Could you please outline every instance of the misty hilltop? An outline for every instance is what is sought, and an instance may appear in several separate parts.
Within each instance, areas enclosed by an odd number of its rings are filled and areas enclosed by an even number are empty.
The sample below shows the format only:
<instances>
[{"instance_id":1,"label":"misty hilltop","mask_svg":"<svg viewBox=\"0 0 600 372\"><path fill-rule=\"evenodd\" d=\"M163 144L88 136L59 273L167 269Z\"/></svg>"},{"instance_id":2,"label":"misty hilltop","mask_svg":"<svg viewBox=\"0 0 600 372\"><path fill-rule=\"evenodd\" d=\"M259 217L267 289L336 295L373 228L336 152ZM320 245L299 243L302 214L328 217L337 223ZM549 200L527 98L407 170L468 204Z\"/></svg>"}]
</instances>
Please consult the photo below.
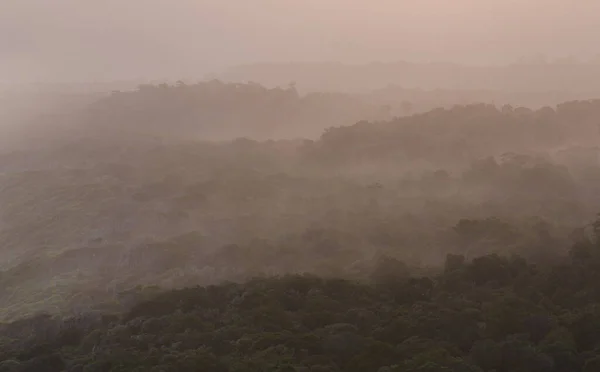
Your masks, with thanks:
<instances>
[{"instance_id":1,"label":"misty hilltop","mask_svg":"<svg viewBox=\"0 0 600 372\"><path fill-rule=\"evenodd\" d=\"M414 267L434 268L442 264L447 253L466 254L470 258L489 253L518 253L535 260L564 255L571 231L586 224L597 213L598 127L600 104L596 101L576 101L536 110L480 104L466 105L395 118L329 128L313 140L257 140L246 138L216 142L202 139L204 133L267 133L275 128L282 131L304 112L320 117L317 107L328 108L330 95L298 95L294 89L269 89L253 84L211 83L145 86L132 91L116 92L80 107L76 115L38 117L47 120L85 118L76 126L60 124L53 138L52 122L32 146L0 156L1 183L0 198L3 318L10 319L41 310L61 312L96 308L120 309L120 294L142 284L173 288L193 284L212 284L227 280L242 281L254 276L299 273L353 277L366 276L381 255L395 257ZM353 101L351 96L339 95L340 107ZM349 113L368 106L350 105Z\"/></svg>"},{"instance_id":2,"label":"misty hilltop","mask_svg":"<svg viewBox=\"0 0 600 372\"><path fill-rule=\"evenodd\" d=\"M417 1L317 0L287 1L157 0L0 0L0 372L600 372L600 106L599 1L529 0L421 0Z\"/></svg>"},{"instance_id":3,"label":"misty hilltop","mask_svg":"<svg viewBox=\"0 0 600 372\"><path fill-rule=\"evenodd\" d=\"M45 128L33 137L23 136L19 149L0 155L0 366L7 371L73 371L198 370L217 371L296 370L337 372L370 370L415 371L425 368L467 371L511 371L513 367L552 372L560 365L587 372L594 369L596 336L584 331L597 316L598 210L600 193L599 100L572 101L538 109L475 103L393 117L378 105L356 104L365 96L318 94L299 95L294 88L268 89L256 84L214 83L155 85L78 100L34 115L23 129ZM306 124L315 131L327 124L326 112L341 122L309 140L234 138L235 133L268 137ZM388 115L374 120L351 121L367 112ZM208 141L211 134L230 139Z\"/></svg>"},{"instance_id":4,"label":"misty hilltop","mask_svg":"<svg viewBox=\"0 0 600 372\"><path fill-rule=\"evenodd\" d=\"M575 61L559 60L555 62L543 62L537 61L498 65L474 65L451 63L380 62L367 64L321 63L259 63L242 65L231 68L216 76L226 81L255 81L270 87L285 84L293 80L300 91L321 91L362 92L381 89L393 84L408 89L468 91L482 91L489 90L516 94L545 92L548 96L547 106L553 95L569 94L581 94L580 98L588 98L600 94L600 62L579 63Z\"/></svg>"}]
</instances>

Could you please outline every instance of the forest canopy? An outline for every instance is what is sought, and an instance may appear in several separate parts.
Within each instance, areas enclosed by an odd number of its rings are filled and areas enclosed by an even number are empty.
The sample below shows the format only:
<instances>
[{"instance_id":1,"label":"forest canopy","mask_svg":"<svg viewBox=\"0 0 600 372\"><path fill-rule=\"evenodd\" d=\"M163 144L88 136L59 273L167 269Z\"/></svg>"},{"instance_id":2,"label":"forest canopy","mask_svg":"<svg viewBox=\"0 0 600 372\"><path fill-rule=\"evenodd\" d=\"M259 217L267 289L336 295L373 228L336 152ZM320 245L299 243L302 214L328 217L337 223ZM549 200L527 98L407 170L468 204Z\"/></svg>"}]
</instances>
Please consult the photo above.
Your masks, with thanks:
<instances>
[{"instance_id":1,"label":"forest canopy","mask_svg":"<svg viewBox=\"0 0 600 372\"><path fill-rule=\"evenodd\" d=\"M595 371L598 366L600 341L595 334L598 312L598 214L600 210L599 101L573 101L535 110L521 107L468 104L393 118L390 113L367 120L352 119L367 112L348 94L299 95L294 88L268 89L257 85L213 83L156 85L111 94L79 107L76 115L42 116L35 120L70 120L82 129L72 136L62 121L61 132L47 131L45 144L1 154L0 161L0 371L238 371ZM324 118L331 114L341 120L311 139L256 139L249 135L221 141L203 139L203 131L269 130L295 118ZM333 107L348 107L347 117L340 119Z\"/></svg>"}]
</instances>

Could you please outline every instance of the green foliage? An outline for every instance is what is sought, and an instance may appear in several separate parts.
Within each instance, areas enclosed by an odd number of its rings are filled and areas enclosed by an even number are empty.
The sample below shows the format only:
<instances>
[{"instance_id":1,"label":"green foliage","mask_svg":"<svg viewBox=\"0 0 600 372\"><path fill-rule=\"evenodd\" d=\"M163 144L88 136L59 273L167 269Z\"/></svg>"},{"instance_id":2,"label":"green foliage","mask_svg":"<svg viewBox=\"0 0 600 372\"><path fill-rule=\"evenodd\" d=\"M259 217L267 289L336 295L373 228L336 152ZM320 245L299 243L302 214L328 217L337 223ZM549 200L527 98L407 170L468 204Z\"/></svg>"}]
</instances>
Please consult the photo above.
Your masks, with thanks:
<instances>
[{"instance_id":1,"label":"green foliage","mask_svg":"<svg viewBox=\"0 0 600 372\"><path fill-rule=\"evenodd\" d=\"M569 372L597 370L600 345L600 221L595 221L572 233L574 227L583 226L596 212L600 182L594 148L570 148L559 154L554 149L585 137L600 109L598 102L572 102L549 111L511 110L481 104L435 111L382 123L361 122L349 127L331 128L315 141L258 141L241 139L225 143L208 143L169 138L163 141L141 140L135 135L81 139L62 146L3 157L0 196L0 259L0 319L0 371L28 371L174 371L362 371ZM144 86L135 92L113 94L87 111L100 129L106 124L157 127L172 119L193 132L197 123L216 113L238 113L225 124L240 125L247 115L269 127L288 113L310 111L325 97L300 97L293 88L269 90L255 85L232 85L213 82L194 85Z\"/></svg>"},{"instance_id":2,"label":"green foliage","mask_svg":"<svg viewBox=\"0 0 600 372\"><path fill-rule=\"evenodd\" d=\"M417 277L407 274L401 262L383 257L369 281L356 281L301 275L254 279L245 283L193 288L165 292L140 302L109 325L100 317L65 319L42 316L2 325L0 332L6 336L0 347L0 354L5 360L0 366L3 371L63 371L208 371L389 371L530 372L593 371L598 365L600 310L594 303L600 285L594 281L556 283L550 273L558 267L571 268L587 273L595 272L594 262L584 263L564 257L562 262L533 267L526 260L489 255L467 261L459 256L449 256L444 271L430 277ZM558 292L564 287L574 289L589 301L582 307L566 307L552 301L552 291ZM449 287L449 280L458 284ZM531 280L521 281L525 275Z\"/></svg>"}]
</instances>

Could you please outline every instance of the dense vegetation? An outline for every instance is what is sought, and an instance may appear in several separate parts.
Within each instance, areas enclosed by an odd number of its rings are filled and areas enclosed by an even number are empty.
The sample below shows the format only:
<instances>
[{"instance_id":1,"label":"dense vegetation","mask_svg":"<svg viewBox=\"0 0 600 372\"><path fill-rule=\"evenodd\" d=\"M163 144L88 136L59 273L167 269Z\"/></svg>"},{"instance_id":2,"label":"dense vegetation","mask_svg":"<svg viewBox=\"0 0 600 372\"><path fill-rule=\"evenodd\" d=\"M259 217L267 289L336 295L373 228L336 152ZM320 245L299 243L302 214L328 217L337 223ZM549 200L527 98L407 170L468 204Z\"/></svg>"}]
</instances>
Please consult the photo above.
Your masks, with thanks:
<instances>
[{"instance_id":1,"label":"dense vegetation","mask_svg":"<svg viewBox=\"0 0 600 372\"><path fill-rule=\"evenodd\" d=\"M467 262L462 255L448 255L442 273L434 276L410 276L406 266L399 261L382 257L366 282L308 276L285 276L277 278L257 278L246 283L191 288L163 293L137 304L122 314L86 314L63 320L43 315L1 326L0 353L0 370L48 372L73 371L375 371L485 371L508 372L597 371L600 366L600 307L600 246L596 234L599 228L596 222L591 239L577 240L567 258L553 264L534 265L519 257L483 256Z\"/></svg>"},{"instance_id":2,"label":"dense vegetation","mask_svg":"<svg viewBox=\"0 0 600 372\"><path fill-rule=\"evenodd\" d=\"M350 125L360 120L389 120L394 117L426 112L436 108L451 108L456 105L467 105L480 102L502 106L507 105L539 108L589 96L585 93L555 92L514 92L463 89L435 90L412 89L393 86L358 93L310 92L299 94L296 85L287 81L279 87L267 88L256 83L225 83L215 80L195 83L177 82L173 84L141 84L136 89L134 83L115 83L111 94L100 89L112 86L42 86L12 91L0 91L0 119L3 125L0 131L2 149L14 147L15 129L26 127L29 139L38 132L46 130L48 126L56 132L57 126L70 127L70 131L83 130L85 134L93 131L95 135L118 132L160 136L184 136L198 139L225 140L246 136L256 139L308 138L317 139L325 128ZM37 137L48 137L46 133ZM9 125L16 121L19 125Z\"/></svg>"},{"instance_id":3,"label":"dense vegetation","mask_svg":"<svg viewBox=\"0 0 600 372\"><path fill-rule=\"evenodd\" d=\"M324 152L319 160L352 165L366 160L379 166L383 163L429 165L433 168L455 164L463 165L484 157L511 153L541 156L555 155L557 151L571 149L578 146L595 147L600 137L600 127L598 121L600 114L600 101L574 101L561 104L555 108L547 107L534 111L523 107L504 106L500 108L486 104L475 104L455 107L451 109L438 109L408 117L401 117L387 122L371 123L362 121L354 125L327 130L316 145L314 150Z\"/></svg>"},{"instance_id":4,"label":"dense vegetation","mask_svg":"<svg viewBox=\"0 0 600 372\"><path fill-rule=\"evenodd\" d=\"M316 112L324 96L299 96L293 88L268 90L254 84L238 85L213 82L194 85L144 86L135 91L115 93L80 111L76 117L82 119L77 136L55 133L47 137L44 145L0 155L0 322L0 371L284 371L596 371L599 363L598 311L600 250L600 223L594 217L600 209L600 162L597 145L600 102L579 100L537 110L480 104L454 107L400 118L333 127L314 140L253 140L246 138L220 142L199 141L190 134L226 122L233 134L247 119L251 130L286 119L287 112ZM222 121L230 111L232 121Z\"/></svg>"},{"instance_id":5,"label":"dense vegetation","mask_svg":"<svg viewBox=\"0 0 600 372\"><path fill-rule=\"evenodd\" d=\"M4 159L8 165L2 178L2 230L0 234L3 273L0 279L0 301L4 319L12 319L44 308L62 312L76 305L79 310L103 302L115 303L117 292L139 285L182 286L198 283L217 283L226 279L242 281L254 275L310 272L322 275L350 276L379 254L391 255L413 266L441 266L447 253L466 254L469 258L490 253L519 253L528 258L542 258L566 252L569 233L589 220L598 211L598 168L583 162L580 170L525 156L509 156L474 163L461 172L440 170L405 173L400 165L397 170L345 169L315 164L312 154L306 161L307 149L302 143L258 143L243 140L228 144L170 143L89 143L20 156L16 153Z\"/></svg>"},{"instance_id":6,"label":"dense vegetation","mask_svg":"<svg viewBox=\"0 0 600 372\"><path fill-rule=\"evenodd\" d=\"M377 102L370 102L357 96L335 93L312 93L300 96L293 85L268 89L256 83L236 84L228 84L215 80L193 84L187 84L181 81L174 85L163 84L157 85L145 84L133 91L115 92L108 97L92 105L87 121L98 123L104 128L135 131L147 134L191 136L196 138L221 140L247 136L257 139L307 137L316 137L327 126L349 124L362 119L385 119L388 114Z\"/></svg>"}]
</instances>

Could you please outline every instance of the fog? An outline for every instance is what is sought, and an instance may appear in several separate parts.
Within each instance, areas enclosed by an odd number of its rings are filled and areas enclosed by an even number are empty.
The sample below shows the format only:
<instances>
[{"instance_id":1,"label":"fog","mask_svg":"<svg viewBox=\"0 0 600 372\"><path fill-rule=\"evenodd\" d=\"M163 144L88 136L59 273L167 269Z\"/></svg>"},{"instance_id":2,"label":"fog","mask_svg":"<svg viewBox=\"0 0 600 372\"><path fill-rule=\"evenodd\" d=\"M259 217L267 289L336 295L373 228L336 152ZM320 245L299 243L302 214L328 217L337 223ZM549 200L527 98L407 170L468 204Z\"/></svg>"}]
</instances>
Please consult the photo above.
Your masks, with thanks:
<instances>
[{"instance_id":1,"label":"fog","mask_svg":"<svg viewBox=\"0 0 600 372\"><path fill-rule=\"evenodd\" d=\"M487 371L588 372L600 370L600 133L600 61L596 56L600 2L581 0L574 4L558 1L424 0L420 1L312 0L169 0L0 0L0 372L248 371L343 372Z\"/></svg>"},{"instance_id":2,"label":"fog","mask_svg":"<svg viewBox=\"0 0 600 372\"><path fill-rule=\"evenodd\" d=\"M543 1L458 0L451 3L440 0L402 2L381 0L374 2L363 0L255 1L179 0L175 2L163 0L97 1L57 0L4 0L0 6L0 82L117 80L135 78L196 78L228 66L253 62L300 61L327 61L360 62L405 60L417 62L440 61L475 64L505 64L527 57L544 54L551 59L572 56L582 60L593 59L597 53L595 36L600 30L598 19L600 4L592 0L582 0L572 5L559 0Z\"/></svg>"}]
</instances>

